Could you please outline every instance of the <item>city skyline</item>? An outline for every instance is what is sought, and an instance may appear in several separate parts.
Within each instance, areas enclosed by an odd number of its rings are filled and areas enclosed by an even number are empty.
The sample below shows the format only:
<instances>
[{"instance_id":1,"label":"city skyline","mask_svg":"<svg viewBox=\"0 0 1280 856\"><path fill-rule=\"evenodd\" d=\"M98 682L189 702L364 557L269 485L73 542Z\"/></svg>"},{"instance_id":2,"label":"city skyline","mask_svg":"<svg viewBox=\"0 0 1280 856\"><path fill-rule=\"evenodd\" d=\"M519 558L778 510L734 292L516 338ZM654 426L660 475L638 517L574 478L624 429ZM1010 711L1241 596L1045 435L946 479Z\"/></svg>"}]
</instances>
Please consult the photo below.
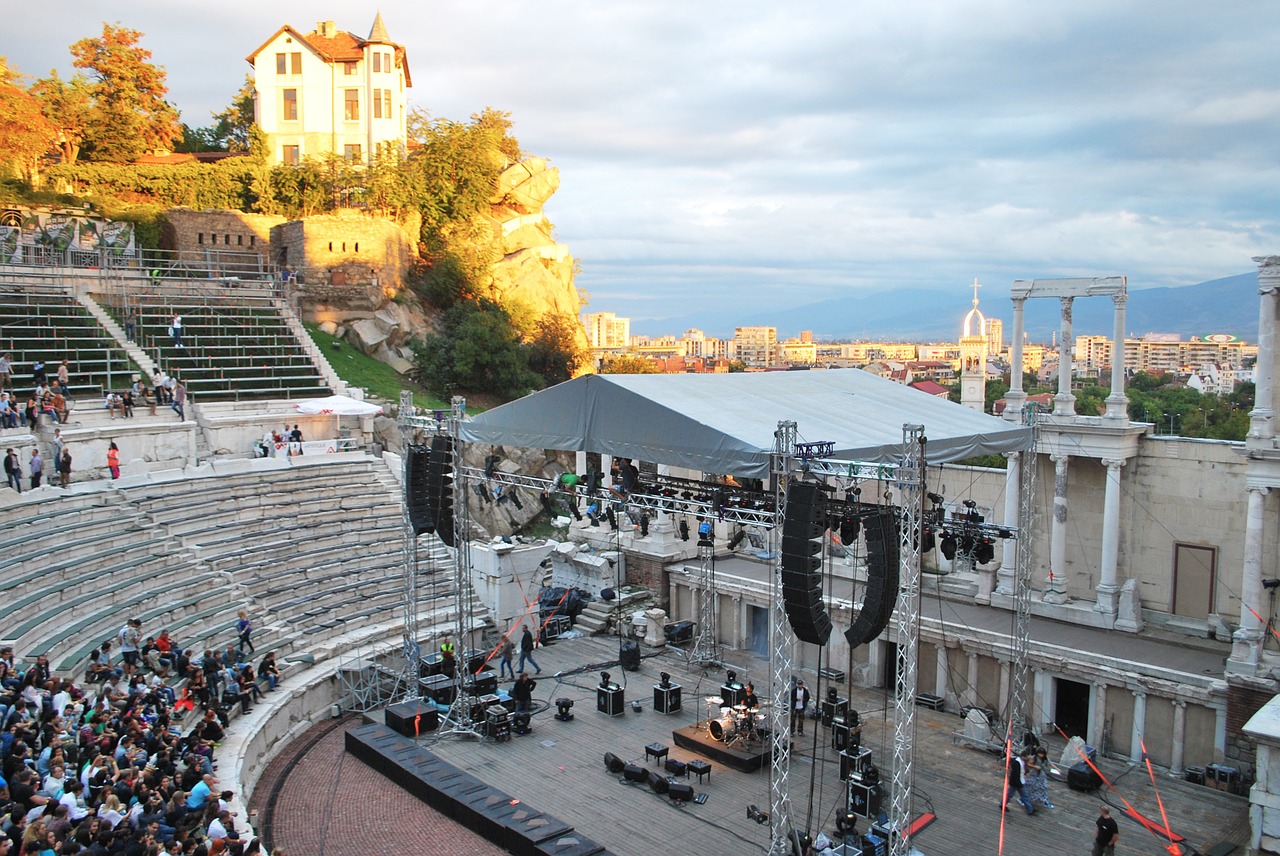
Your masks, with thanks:
<instances>
[{"instance_id":1,"label":"city skyline","mask_svg":"<svg viewBox=\"0 0 1280 856\"><path fill-rule=\"evenodd\" d=\"M405 45L415 74L409 101L438 117L462 119L488 106L511 112L522 146L561 168L562 187L547 207L558 236L583 263L578 286L593 296L587 311L612 310L641 322L733 307L745 315L877 292L945 287L978 278L998 294L1015 278L1124 274L1132 289L1190 284L1249 271L1251 256L1274 253L1280 244L1280 216L1271 193L1277 169L1273 143L1280 128L1280 91L1272 55L1280 24L1280 6L1245 1L1224 7L1170 6L1052 2L1024 6L985 0L963 6L817 3L798 9L759 3L561 3L527 14L490 1L456 5L387 2L380 7L391 38ZM191 18L135 0L113 4L109 20L144 31L143 44L168 71L171 100L195 126L226 105L250 68L243 58L284 22L309 31L319 19L364 36L377 10L334 3L226 4L191 28ZM0 48L28 76L70 71L69 43L101 32L101 21L66 0L14 8L9 32L23 35Z\"/></svg>"}]
</instances>

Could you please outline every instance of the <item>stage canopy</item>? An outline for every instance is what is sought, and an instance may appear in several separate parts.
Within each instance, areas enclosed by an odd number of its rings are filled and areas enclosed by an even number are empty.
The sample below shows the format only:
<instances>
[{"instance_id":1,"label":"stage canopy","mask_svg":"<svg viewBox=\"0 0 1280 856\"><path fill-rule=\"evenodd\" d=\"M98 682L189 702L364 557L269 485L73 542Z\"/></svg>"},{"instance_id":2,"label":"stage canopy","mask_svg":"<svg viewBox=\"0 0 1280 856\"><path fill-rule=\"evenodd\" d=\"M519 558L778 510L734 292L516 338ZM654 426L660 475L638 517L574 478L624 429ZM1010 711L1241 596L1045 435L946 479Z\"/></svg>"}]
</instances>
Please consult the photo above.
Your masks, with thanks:
<instances>
[{"instance_id":1,"label":"stage canopy","mask_svg":"<svg viewBox=\"0 0 1280 856\"><path fill-rule=\"evenodd\" d=\"M884 463L895 461L901 454L903 424L922 424L928 441L925 456L928 464L951 462L979 455L1017 451L1030 447L1030 430L856 369L830 370L711 374L586 375L490 410L462 423L460 434L465 441L519 447L594 452L736 476L767 478L778 421L795 421L798 442L832 441L838 459Z\"/></svg>"},{"instance_id":2,"label":"stage canopy","mask_svg":"<svg viewBox=\"0 0 1280 856\"><path fill-rule=\"evenodd\" d=\"M382 408L378 405L341 395L335 395L323 398L303 400L296 403L295 407L299 412L309 414L326 414L344 416L363 416L374 415L382 413Z\"/></svg>"}]
</instances>

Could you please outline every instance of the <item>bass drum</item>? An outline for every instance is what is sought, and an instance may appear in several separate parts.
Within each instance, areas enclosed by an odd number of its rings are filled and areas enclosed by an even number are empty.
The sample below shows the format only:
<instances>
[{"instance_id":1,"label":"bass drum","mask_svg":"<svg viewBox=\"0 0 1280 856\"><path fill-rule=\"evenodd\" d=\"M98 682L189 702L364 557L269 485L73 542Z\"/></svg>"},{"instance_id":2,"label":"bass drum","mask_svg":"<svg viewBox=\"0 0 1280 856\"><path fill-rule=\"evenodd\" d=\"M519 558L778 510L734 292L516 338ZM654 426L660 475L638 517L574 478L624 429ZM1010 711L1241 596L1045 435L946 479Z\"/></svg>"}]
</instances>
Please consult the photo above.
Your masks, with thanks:
<instances>
[{"instance_id":1,"label":"bass drum","mask_svg":"<svg viewBox=\"0 0 1280 856\"><path fill-rule=\"evenodd\" d=\"M709 732L712 738L720 741L724 741L736 734L737 728L735 718L731 714L722 716L709 722Z\"/></svg>"}]
</instances>

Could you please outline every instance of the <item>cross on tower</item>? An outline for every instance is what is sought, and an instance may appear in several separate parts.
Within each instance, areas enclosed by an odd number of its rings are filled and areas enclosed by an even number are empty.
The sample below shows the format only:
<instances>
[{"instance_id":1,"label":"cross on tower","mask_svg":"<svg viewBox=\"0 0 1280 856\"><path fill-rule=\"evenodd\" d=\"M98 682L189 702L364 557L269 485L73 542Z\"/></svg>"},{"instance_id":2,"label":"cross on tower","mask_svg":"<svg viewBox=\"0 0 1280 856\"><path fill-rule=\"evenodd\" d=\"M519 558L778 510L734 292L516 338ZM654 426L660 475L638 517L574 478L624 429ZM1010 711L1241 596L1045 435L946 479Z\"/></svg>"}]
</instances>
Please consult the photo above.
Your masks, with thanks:
<instances>
[{"instance_id":1,"label":"cross on tower","mask_svg":"<svg viewBox=\"0 0 1280 856\"><path fill-rule=\"evenodd\" d=\"M976 276L972 285L974 293L973 298L973 305L976 309L979 303L978 290L982 287Z\"/></svg>"}]
</instances>

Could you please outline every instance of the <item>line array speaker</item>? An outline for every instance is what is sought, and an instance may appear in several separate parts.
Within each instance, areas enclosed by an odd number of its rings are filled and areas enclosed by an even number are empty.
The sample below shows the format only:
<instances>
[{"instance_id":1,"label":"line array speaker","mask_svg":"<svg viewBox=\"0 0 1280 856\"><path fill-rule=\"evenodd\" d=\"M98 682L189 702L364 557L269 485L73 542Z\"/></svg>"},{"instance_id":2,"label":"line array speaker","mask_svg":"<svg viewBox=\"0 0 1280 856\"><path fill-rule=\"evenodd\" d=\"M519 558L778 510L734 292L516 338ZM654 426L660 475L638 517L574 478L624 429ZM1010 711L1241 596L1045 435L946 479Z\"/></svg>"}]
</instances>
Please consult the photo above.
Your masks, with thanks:
<instances>
[{"instance_id":1,"label":"line array speaker","mask_svg":"<svg viewBox=\"0 0 1280 856\"><path fill-rule=\"evenodd\" d=\"M432 438L427 465L427 494L428 506L434 518L436 535L449 547L455 547L453 457L453 438L443 435L437 435Z\"/></svg>"},{"instance_id":2,"label":"line array speaker","mask_svg":"<svg viewBox=\"0 0 1280 856\"><path fill-rule=\"evenodd\" d=\"M784 606L791 629L801 641L822 645L826 643L833 628L823 602L821 560L823 527L817 521L825 519L818 486L812 483L793 481L788 485L783 526L782 549L782 579Z\"/></svg>"},{"instance_id":3,"label":"line array speaker","mask_svg":"<svg viewBox=\"0 0 1280 856\"><path fill-rule=\"evenodd\" d=\"M867 549L867 563L868 577L861 610L855 621L845 634L851 648L873 641L883 632L893 613L899 589L899 533L897 515L894 508L886 506L866 519L864 525Z\"/></svg>"},{"instance_id":4,"label":"line array speaker","mask_svg":"<svg viewBox=\"0 0 1280 856\"><path fill-rule=\"evenodd\" d=\"M412 444L407 447L404 463L405 500L411 526L415 536L434 531L435 519L428 502L428 481L427 477L429 450L426 446L419 444Z\"/></svg>"}]
</instances>

